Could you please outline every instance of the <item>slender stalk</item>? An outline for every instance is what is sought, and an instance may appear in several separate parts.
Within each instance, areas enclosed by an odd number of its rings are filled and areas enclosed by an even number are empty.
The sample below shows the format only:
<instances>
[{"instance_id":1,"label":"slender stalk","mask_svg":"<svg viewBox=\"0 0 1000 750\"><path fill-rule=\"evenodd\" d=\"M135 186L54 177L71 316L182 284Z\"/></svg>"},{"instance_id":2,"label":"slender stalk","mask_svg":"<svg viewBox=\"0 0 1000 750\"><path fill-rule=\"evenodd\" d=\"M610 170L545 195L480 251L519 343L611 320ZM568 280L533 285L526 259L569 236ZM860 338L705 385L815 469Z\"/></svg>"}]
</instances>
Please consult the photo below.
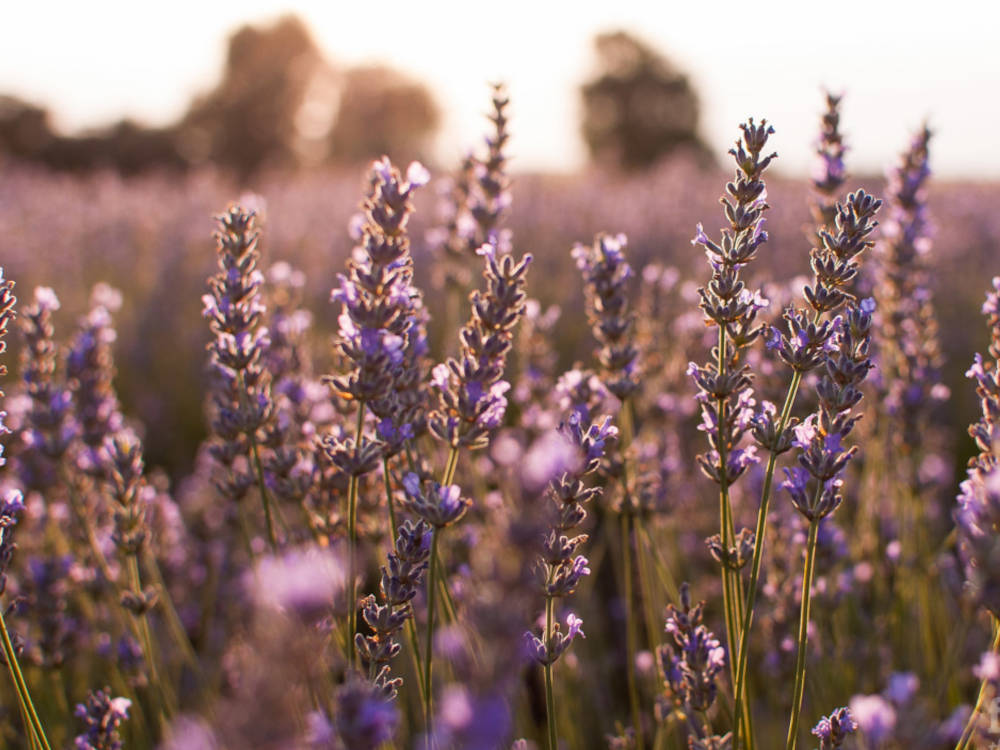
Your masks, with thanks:
<instances>
[{"instance_id":1,"label":"slender stalk","mask_svg":"<svg viewBox=\"0 0 1000 750\"><path fill-rule=\"evenodd\" d=\"M247 436L251 450L251 456L254 466L258 486L265 515L266 528L271 549L273 554L277 555L278 549L278 544L272 516L272 498L266 485L262 463L260 456L256 435L253 431L248 431ZM245 403L247 397L245 373L239 370L237 377L240 401Z\"/></svg>"},{"instance_id":2,"label":"slender stalk","mask_svg":"<svg viewBox=\"0 0 1000 750\"><path fill-rule=\"evenodd\" d=\"M743 591L741 577L723 561L721 568L724 614L728 642L730 649L730 678L735 691L736 681L736 667L733 660L738 654L735 649L740 639L739 620L736 610L742 610ZM719 455L720 479L720 539L724 550L731 549L735 537L735 528L729 494L728 467L728 449L723 431L726 420L726 398L718 398L717 403L717 422L719 433L717 451ZM721 375L727 368L727 325L720 325L717 349L717 373ZM745 709L736 716L737 728L742 727L746 734L750 735L749 711Z\"/></svg>"},{"instance_id":3,"label":"slender stalk","mask_svg":"<svg viewBox=\"0 0 1000 750\"><path fill-rule=\"evenodd\" d=\"M745 700L749 634L752 624L764 547L768 512L777 457L777 453L771 452L767 464L755 532L755 542L745 606L742 615L735 684L735 714L740 715L745 704L749 707L749 702ZM795 370L779 417L778 436L783 435L788 422L801 380L801 371ZM735 738L734 750L739 750L741 740L744 736L738 726ZM756 742L751 731L745 735L748 748L753 748Z\"/></svg>"},{"instance_id":4,"label":"slender stalk","mask_svg":"<svg viewBox=\"0 0 1000 750\"><path fill-rule=\"evenodd\" d=\"M429 572L428 595L427 628L425 646L424 677L423 681L425 690L424 699L425 727L429 735L432 728L432 701L433 697L432 680L433 637L434 625L435 602L437 566L431 565ZM432 532L431 559L433 560L437 553L440 528L436 526Z\"/></svg>"},{"instance_id":5,"label":"slender stalk","mask_svg":"<svg viewBox=\"0 0 1000 750\"><path fill-rule=\"evenodd\" d=\"M146 546L145 551L145 566L160 593L159 600L167 625L176 644L180 649L187 663L202 680L203 676L202 671L192 644L189 638L171 597L161 570L155 555Z\"/></svg>"},{"instance_id":6,"label":"slender stalk","mask_svg":"<svg viewBox=\"0 0 1000 750\"><path fill-rule=\"evenodd\" d=\"M974 735L976 724L979 718L988 688L988 680L984 679L981 684L976 704L965 726L957 744L955 750L966 750L971 747L970 743ZM1000 620L995 617L993 617L995 634L991 647L992 652L1000 652Z\"/></svg>"},{"instance_id":7,"label":"slender stalk","mask_svg":"<svg viewBox=\"0 0 1000 750\"><path fill-rule=\"evenodd\" d=\"M633 594L632 589L631 570L632 566L630 521L631 512L627 510L621 516L621 540L623 551L623 572L625 607L626 623L626 646L627 660L626 671L631 717L635 732L637 750L643 750L644 746L637 686L635 672L635 662L637 641L634 616L632 610Z\"/></svg>"},{"instance_id":8,"label":"slender stalk","mask_svg":"<svg viewBox=\"0 0 1000 750\"><path fill-rule=\"evenodd\" d=\"M147 614L144 612L135 616L136 626L142 645L150 675L150 681L154 685L162 700L162 709L168 718L176 713L175 697L161 677L150 626ZM141 592L141 580L137 555L128 555L126 564L131 588L137 593Z\"/></svg>"},{"instance_id":9,"label":"slender stalk","mask_svg":"<svg viewBox=\"0 0 1000 750\"><path fill-rule=\"evenodd\" d=\"M250 433L249 437L252 456L265 515L265 521L269 544L274 555L278 555L278 543L272 515L272 499L266 485L259 449L255 435Z\"/></svg>"},{"instance_id":10,"label":"slender stalk","mask_svg":"<svg viewBox=\"0 0 1000 750\"><path fill-rule=\"evenodd\" d=\"M553 665L550 661L544 665L544 673L546 697L546 710L549 750L557 750L558 746L552 669ZM550 644L553 635L554 615L554 598L547 594L546 599L546 610L545 643ZM551 584L553 571L549 570L548 583Z\"/></svg>"},{"instance_id":11,"label":"slender stalk","mask_svg":"<svg viewBox=\"0 0 1000 750\"><path fill-rule=\"evenodd\" d=\"M643 750L644 744L635 671L635 658L638 646L638 641L633 611L631 544L631 521L635 522L635 529L639 528L639 520L633 516L630 497L629 464L630 449L634 438L634 422L631 398L626 398L622 403L619 420L621 431L623 510L621 521L624 590L626 617L627 678L629 691L630 709L636 735L637 748ZM643 574L642 547L637 542L637 558L640 588L644 599L644 613L649 604ZM649 638L653 637L653 630L649 631ZM647 628L651 625L647 619Z\"/></svg>"},{"instance_id":12,"label":"slender stalk","mask_svg":"<svg viewBox=\"0 0 1000 750\"><path fill-rule=\"evenodd\" d=\"M390 547L394 546L397 535L397 522L396 518L389 466L389 459L383 455L383 480L389 517L391 534Z\"/></svg>"},{"instance_id":13,"label":"slender stalk","mask_svg":"<svg viewBox=\"0 0 1000 750\"><path fill-rule=\"evenodd\" d=\"M357 660L357 655L353 646L353 641L357 626L357 562L356 558L357 536L357 520L358 476L352 472L349 482L348 499L349 572L348 593L348 611L349 619L348 624L347 645L350 655L350 665L355 668ZM359 405L356 419L354 451L356 457L360 448L366 404L362 401Z\"/></svg>"},{"instance_id":14,"label":"slender stalk","mask_svg":"<svg viewBox=\"0 0 1000 750\"><path fill-rule=\"evenodd\" d=\"M17 659L15 651L3 615L2 607L0 609L0 637L6 662L17 693L22 710L28 721L26 727L29 738L33 733L38 743L43 750L52 750L31 698L30 693Z\"/></svg>"},{"instance_id":15,"label":"slender stalk","mask_svg":"<svg viewBox=\"0 0 1000 750\"><path fill-rule=\"evenodd\" d=\"M407 618L406 625L407 636L414 669L417 676L422 701L426 700L422 663L416 629L412 616ZM383 474L392 538L390 546L394 545L397 537L397 527L388 458L383 457Z\"/></svg>"},{"instance_id":16,"label":"slender stalk","mask_svg":"<svg viewBox=\"0 0 1000 750\"><path fill-rule=\"evenodd\" d=\"M814 574L819 520L812 520L809 526L806 555L803 575L797 659L793 701L785 750L794 750L797 741L798 727L804 691L806 666L806 652L811 599L811 588Z\"/></svg>"}]
</instances>

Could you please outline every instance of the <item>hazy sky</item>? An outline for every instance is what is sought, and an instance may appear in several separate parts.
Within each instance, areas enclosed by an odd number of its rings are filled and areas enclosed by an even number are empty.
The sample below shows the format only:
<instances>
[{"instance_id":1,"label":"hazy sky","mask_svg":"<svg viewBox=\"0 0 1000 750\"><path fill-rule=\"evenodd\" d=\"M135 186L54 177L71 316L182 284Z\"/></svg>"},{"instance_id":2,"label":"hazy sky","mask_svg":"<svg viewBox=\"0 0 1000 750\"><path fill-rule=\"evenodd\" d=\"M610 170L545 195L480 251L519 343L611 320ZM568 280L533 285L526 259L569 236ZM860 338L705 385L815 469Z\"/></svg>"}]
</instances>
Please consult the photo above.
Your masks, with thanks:
<instances>
[{"instance_id":1,"label":"hazy sky","mask_svg":"<svg viewBox=\"0 0 1000 750\"><path fill-rule=\"evenodd\" d=\"M850 168L882 171L926 117L935 131L931 164L940 175L1000 178L1000 150L996 137L1000 111L1000 2L989 0L922 2L775 0L759 2L605 0L601 2L393 0L370 2L334 0L225 0L16 2L3 0L0 11L0 90L48 105L63 128L96 125L128 115L156 124L176 118L193 94L211 87L221 70L227 34L239 23L269 21L290 10L305 18L330 60L343 63L386 61L429 83L446 113L440 148L442 158L455 159L482 137L490 80L508 81L512 99L515 168L570 170L584 162L584 150L578 134L578 86L594 68L591 39L598 31L617 28L633 31L664 52L690 74L702 99L702 130L713 151L725 152L746 116L767 117L778 129L774 142L786 172L807 172L822 102L821 86L846 91L842 122L850 144Z\"/></svg>"}]
</instances>

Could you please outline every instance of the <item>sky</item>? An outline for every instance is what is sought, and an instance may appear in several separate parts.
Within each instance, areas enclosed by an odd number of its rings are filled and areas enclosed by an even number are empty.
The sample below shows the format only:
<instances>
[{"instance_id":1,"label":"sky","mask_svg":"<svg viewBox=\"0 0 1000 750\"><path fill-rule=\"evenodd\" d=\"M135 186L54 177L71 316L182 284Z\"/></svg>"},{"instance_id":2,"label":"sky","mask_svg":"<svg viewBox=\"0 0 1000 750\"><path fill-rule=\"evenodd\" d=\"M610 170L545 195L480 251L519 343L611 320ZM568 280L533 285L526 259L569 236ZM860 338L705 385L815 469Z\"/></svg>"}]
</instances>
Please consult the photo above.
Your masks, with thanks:
<instances>
[{"instance_id":1,"label":"sky","mask_svg":"<svg viewBox=\"0 0 1000 750\"><path fill-rule=\"evenodd\" d=\"M267 23L290 11L306 20L328 59L340 65L386 62L423 81L433 90L445 114L437 155L448 164L482 140L489 97L488 82L504 80L510 89L513 169L571 171L586 163L586 152L579 135L579 86L596 70L591 38L603 30L623 29L639 36L688 73L702 100L701 131L711 150L723 155L738 134L737 125L749 116L765 117L777 128L774 143L782 170L792 175L809 173L825 87L845 94L841 123L851 149L847 164L854 173L885 171L925 119L934 131L931 165L940 177L1000 179L1000 152L996 138L1000 112L1000 57L995 36L1000 24L1000 1L954 0L947 2L879 0L778 0L737 2L505 0L501 3L439 0L366 2L337 0L177 0L157 3L117 0L0 2L0 90L48 106L58 127L70 131L130 116L155 126L176 119L193 96L212 87L221 72L227 35L242 23Z\"/></svg>"}]
</instances>

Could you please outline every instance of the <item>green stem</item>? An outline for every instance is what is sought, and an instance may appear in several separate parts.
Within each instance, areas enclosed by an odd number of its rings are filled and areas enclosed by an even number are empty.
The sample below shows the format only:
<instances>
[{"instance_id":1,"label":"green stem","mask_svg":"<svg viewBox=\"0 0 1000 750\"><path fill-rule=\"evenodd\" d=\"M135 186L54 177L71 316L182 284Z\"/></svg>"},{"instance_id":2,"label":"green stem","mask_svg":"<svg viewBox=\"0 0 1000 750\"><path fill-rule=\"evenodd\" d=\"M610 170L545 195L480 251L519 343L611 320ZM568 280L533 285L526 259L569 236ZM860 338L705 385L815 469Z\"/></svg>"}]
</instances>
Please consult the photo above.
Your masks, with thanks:
<instances>
[{"instance_id":1,"label":"green stem","mask_svg":"<svg viewBox=\"0 0 1000 750\"><path fill-rule=\"evenodd\" d=\"M251 449L251 458L253 463L265 516L266 528L271 549L273 554L277 555L278 545L272 515L272 500L266 484L255 431L251 430L246 433ZM244 371L237 371L237 385L241 404L244 408L249 397L247 391L246 379Z\"/></svg>"},{"instance_id":2,"label":"green stem","mask_svg":"<svg viewBox=\"0 0 1000 750\"><path fill-rule=\"evenodd\" d=\"M973 737L976 724L980 715L988 688L988 680L984 679L981 684L976 704L964 728L961 736L956 746L955 750L967 750ZM993 621L995 633L991 648L992 652L1000 652L1000 621L994 616Z\"/></svg>"},{"instance_id":3,"label":"green stem","mask_svg":"<svg viewBox=\"0 0 1000 750\"><path fill-rule=\"evenodd\" d=\"M738 657L736 649L740 635L737 609L742 610L743 593L742 580L737 571L732 569L723 561L721 567L721 576L723 588L723 602L727 639L730 649L730 678L735 691L736 679L736 666L733 661ZM717 422L719 433L717 444L717 451L719 455L720 493L720 538L723 549L727 551L732 547L736 535L729 494L728 467L728 449L723 434L723 427L726 422L726 398L717 398ZM719 332L716 359L717 374L721 376L727 369L727 328L724 324L719 326ZM741 726L746 734L750 734L749 711L745 710L736 716L737 732Z\"/></svg>"},{"instance_id":4,"label":"green stem","mask_svg":"<svg viewBox=\"0 0 1000 750\"><path fill-rule=\"evenodd\" d=\"M176 644L180 649L186 662L198 676L203 681L203 674L196 654L175 606L155 555L147 547L145 551L145 566L160 593L159 601L169 629Z\"/></svg>"},{"instance_id":5,"label":"green stem","mask_svg":"<svg viewBox=\"0 0 1000 750\"><path fill-rule=\"evenodd\" d=\"M745 607L742 614L742 624L737 659L738 663L735 684L735 713L740 716L745 704L749 709L749 702L743 699L747 691L746 678L748 659L748 644L755 606L766 533L766 525L777 457L777 453L771 452L768 459L761 496L755 533L754 549ZM801 380L801 371L795 370L780 414L777 433L777 440L784 434ZM738 726L733 750L739 750L740 744L743 735ZM756 742L751 731L745 737L748 748L753 748Z\"/></svg>"},{"instance_id":6,"label":"green stem","mask_svg":"<svg viewBox=\"0 0 1000 750\"><path fill-rule=\"evenodd\" d=\"M272 510L272 499L266 485L263 468L256 436L252 434L248 434L255 471L260 492L265 516L266 529L271 550L274 555L278 555L278 542L274 526Z\"/></svg>"},{"instance_id":7,"label":"green stem","mask_svg":"<svg viewBox=\"0 0 1000 750\"><path fill-rule=\"evenodd\" d=\"M357 562L356 558L357 536L357 524L358 476L352 472L349 482L348 499L349 574L348 591L348 622L347 647L350 655L349 662L352 667L356 666L357 656L354 646L354 637L357 626ZM356 420L354 451L356 457L359 451L362 438L363 423L366 404L362 400L359 404Z\"/></svg>"},{"instance_id":8,"label":"green stem","mask_svg":"<svg viewBox=\"0 0 1000 750\"><path fill-rule=\"evenodd\" d=\"M552 670L552 662L547 662L544 666L544 672L546 696L546 709L548 736L548 744L549 750L557 750L558 746ZM547 646L550 642L553 634L554 608L554 601L552 597L547 595L546 602L545 642ZM550 583L552 576L551 571L549 577Z\"/></svg>"},{"instance_id":9,"label":"green stem","mask_svg":"<svg viewBox=\"0 0 1000 750\"><path fill-rule=\"evenodd\" d=\"M819 521L815 519L810 522L808 534L806 556L803 575L796 671L794 687L793 703L786 742L786 750L794 750L796 745L799 720L804 692L806 665L806 655L811 598L811 588L814 574Z\"/></svg>"},{"instance_id":10,"label":"green stem","mask_svg":"<svg viewBox=\"0 0 1000 750\"><path fill-rule=\"evenodd\" d=\"M135 616L136 626L142 645L150 677L151 682L161 698L163 711L168 718L177 712L174 697L161 677L148 617L146 611ZM129 579L129 585L137 595L141 595L141 580L137 555L128 555L126 563Z\"/></svg>"},{"instance_id":11,"label":"green stem","mask_svg":"<svg viewBox=\"0 0 1000 750\"><path fill-rule=\"evenodd\" d=\"M633 513L629 472L630 449L634 438L634 424L631 398L626 398L622 404L620 413L622 468L621 480L623 495L621 522L623 565L623 574L626 620L626 643L627 657L626 672L629 695L630 709L638 750L643 750L644 745L637 685L635 659L638 646L638 641L633 611L631 523ZM639 559L640 588L643 588L642 563ZM636 554L641 557L641 544Z\"/></svg>"},{"instance_id":12,"label":"green stem","mask_svg":"<svg viewBox=\"0 0 1000 750\"><path fill-rule=\"evenodd\" d=\"M17 693L23 714L27 720L26 727L29 739L33 733L42 750L52 750L31 698L29 690L19 665L13 645L3 615L2 607L0 607L0 637L6 662Z\"/></svg>"},{"instance_id":13,"label":"green stem","mask_svg":"<svg viewBox=\"0 0 1000 750\"><path fill-rule=\"evenodd\" d=\"M429 573L428 592L427 628L425 645L424 678L424 686L425 690L424 699L425 729L430 736L432 728L432 701L433 697L432 680L433 637L434 625L435 602L437 566L431 565ZM431 560L435 558L437 552L440 527L435 527L432 533L431 554Z\"/></svg>"},{"instance_id":14,"label":"green stem","mask_svg":"<svg viewBox=\"0 0 1000 750\"><path fill-rule=\"evenodd\" d=\"M626 672L631 716L638 750L643 750L644 746L638 692L635 671L636 644L637 640L632 605L633 599L631 570L632 566L630 522L631 514L627 509L621 516L621 542L623 550L623 572L626 624L626 647L627 657Z\"/></svg>"}]
</instances>

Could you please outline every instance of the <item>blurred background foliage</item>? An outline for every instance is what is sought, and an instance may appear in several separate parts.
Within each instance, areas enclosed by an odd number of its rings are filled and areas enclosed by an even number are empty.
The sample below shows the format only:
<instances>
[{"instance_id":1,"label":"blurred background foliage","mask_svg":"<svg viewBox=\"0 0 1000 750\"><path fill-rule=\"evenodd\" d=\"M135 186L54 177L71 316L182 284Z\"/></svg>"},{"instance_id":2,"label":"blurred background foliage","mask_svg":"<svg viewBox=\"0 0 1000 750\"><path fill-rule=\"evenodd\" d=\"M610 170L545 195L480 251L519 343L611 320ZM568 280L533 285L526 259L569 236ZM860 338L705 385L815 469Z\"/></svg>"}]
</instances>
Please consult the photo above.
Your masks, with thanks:
<instances>
[{"instance_id":1,"label":"blurred background foliage","mask_svg":"<svg viewBox=\"0 0 1000 750\"><path fill-rule=\"evenodd\" d=\"M440 108L428 86L383 63L342 68L324 57L306 25L295 16L285 16L269 27L242 26L229 37L223 72L214 88L194 98L179 120L163 128L151 128L128 119L84 133L66 135L55 130L50 112L42 106L10 96L0 96L0 157L44 166L55 171L80 172L107 169L126 175L156 170L178 173L210 163L244 182L265 169L290 170L326 165L359 165L390 151L398 164L413 159L431 161L433 142L442 121ZM688 77L667 58L630 33L617 31L595 37L596 71L581 87L582 113L580 127L591 159L604 168L643 169L679 149L692 153L701 164L713 160L698 131L699 99Z\"/></svg>"},{"instance_id":2,"label":"blurred background foliage","mask_svg":"<svg viewBox=\"0 0 1000 750\"><path fill-rule=\"evenodd\" d=\"M224 68L217 86L195 98L178 121L164 128L149 128L128 120L82 134L64 135L53 129L50 113L41 106L12 97L0 97L0 153L10 159L42 165L56 171L83 172L106 168L127 175L154 170L179 172L210 163L244 180L264 169L291 169L324 163L359 164L381 155L392 144L399 159L426 158L440 119L438 105L426 86L387 66L340 68L325 59L303 21L288 15L269 27L242 26L230 36Z\"/></svg>"}]
</instances>

